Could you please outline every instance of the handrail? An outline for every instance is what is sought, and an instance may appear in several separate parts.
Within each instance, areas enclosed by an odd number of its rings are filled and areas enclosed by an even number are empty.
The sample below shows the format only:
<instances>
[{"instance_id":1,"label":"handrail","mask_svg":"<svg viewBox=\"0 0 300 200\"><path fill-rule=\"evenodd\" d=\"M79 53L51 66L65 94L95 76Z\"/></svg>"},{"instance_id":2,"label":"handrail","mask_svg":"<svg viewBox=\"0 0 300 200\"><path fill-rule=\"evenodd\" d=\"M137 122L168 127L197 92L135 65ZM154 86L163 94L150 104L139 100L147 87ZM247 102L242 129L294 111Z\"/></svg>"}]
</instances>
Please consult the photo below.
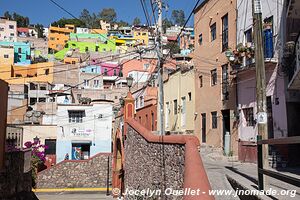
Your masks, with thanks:
<instances>
[{"instance_id":1,"label":"handrail","mask_svg":"<svg viewBox=\"0 0 300 200\"><path fill-rule=\"evenodd\" d=\"M257 144L261 145L262 144L268 144L272 145L281 144L300 144L300 136L295 136L291 137L281 138L273 139L269 139L265 140L257 141Z\"/></svg>"}]
</instances>

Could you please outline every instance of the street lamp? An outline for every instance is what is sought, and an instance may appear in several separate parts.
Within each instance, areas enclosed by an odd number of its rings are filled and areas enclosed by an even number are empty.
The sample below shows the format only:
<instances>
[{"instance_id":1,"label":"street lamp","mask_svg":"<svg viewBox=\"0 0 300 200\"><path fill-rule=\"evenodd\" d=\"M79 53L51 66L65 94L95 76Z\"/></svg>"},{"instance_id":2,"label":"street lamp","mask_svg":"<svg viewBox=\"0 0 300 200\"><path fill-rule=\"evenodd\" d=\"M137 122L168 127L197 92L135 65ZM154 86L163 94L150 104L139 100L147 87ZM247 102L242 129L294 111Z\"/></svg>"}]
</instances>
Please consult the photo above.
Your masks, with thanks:
<instances>
[{"instance_id":1,"label":"street lamp","mask_svg":"<svg viewBox=\"0 0 300 200\"><path fill-rule=\"evenodd\" d=\"M227 50L225 53L225 55L228 59L228 60L232 62L233 61L235 60L233 53L232 54L231 50Z\"/></svg>"},{"instance_id":2,"label":"street lamp","mask_svg":"<svg viewBox=\"0 0 300 200\"><path fill-rule=\"evenodd\" d=\"M125 103L125 101L123 97L122 97L120 98L119 99L120 105L123 107Z\"/></svg>"},{"instance_id":3,"label":"street lamp","mask_svg":"<svg viewBox=\"0 0 300 200\"><path fill-rule=\"evenodd\" d=\"M38 144L40 140L37 136L34 138L33 139L35 144Z\"/></svg>"},{"instance_id":4,"label":"street lamp","mask_svg":"<svg viewBox=\"0 0 300 200\"><path fill-rule=\"evenodd\" d=\"M129 86L129 92L131 87L132 87L133 81L133 77L129 76L127 77L126 78L128 88Z\"/></svg>"}]
</instances>

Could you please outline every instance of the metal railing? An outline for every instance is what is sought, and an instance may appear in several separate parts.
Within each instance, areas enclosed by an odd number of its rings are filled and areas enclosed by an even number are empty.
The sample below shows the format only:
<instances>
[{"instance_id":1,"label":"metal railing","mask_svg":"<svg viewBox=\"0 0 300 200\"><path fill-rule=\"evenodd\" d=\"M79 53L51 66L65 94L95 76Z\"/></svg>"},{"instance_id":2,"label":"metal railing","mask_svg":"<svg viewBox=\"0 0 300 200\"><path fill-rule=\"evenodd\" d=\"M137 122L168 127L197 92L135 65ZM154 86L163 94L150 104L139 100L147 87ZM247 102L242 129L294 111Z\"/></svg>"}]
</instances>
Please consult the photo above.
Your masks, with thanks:
<instances>
[{"instance_id":1,"label":"metal railing","mask_svg":"<svg viewBox=\"0 0 300 200\"><path fill-rule=\"evenodd\" d=\"M257 154L258 180L258 186L259 190L264 190L264 179L263 175L265 175L279 180L290 184L295 186L300 187L300 179L295 177L290 176L271 170L264 169L263 166L263 156L262 145L267 145L265 144L272 145L283 145L296 144L300 144L300 136L288 137L284 138L274 139L262 140L262 136L258 134L257 139Z\"/></svg>"}]
</instances>

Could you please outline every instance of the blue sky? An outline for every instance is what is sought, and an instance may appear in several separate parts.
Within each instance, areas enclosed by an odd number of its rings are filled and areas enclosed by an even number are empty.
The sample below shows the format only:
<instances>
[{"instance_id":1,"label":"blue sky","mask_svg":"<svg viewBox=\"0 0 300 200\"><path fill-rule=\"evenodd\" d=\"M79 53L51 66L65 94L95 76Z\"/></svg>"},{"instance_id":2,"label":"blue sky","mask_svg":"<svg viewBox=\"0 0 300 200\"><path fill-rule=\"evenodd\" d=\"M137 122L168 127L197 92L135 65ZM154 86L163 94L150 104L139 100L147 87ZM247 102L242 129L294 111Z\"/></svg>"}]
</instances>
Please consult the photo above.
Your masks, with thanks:
<instances>
[{"instance_id":1,"label":"blue sky","mask_svg":"<svg viewBox=\"0 0 300 200\"><path fill-rule=\"evenodd\" d=\"M115 9L117 13L118 20L124 20L131 23L136 16L140 17L143 23L145 23L145 19L140 2L140 0L54 0L59 4L76 16L79 16L83 8L87 8L91 12L98 12L104 8L111 7ZM47 26L52 22L61 18L62 17L71 18L68 14L61 10L48 0L0 0L0 16L6 11L15 12L30 18L30 23L34 24L37 23L41 23L46 26ZM173 9L180 9L184 10L186 14L186 19L194 6L197 0L165 0L169 5L169 11L164 15L170 17ZM192 21L188 24L192 25ZM149 9L150 12L150 6Z\"/></svg>"}]
</instances>

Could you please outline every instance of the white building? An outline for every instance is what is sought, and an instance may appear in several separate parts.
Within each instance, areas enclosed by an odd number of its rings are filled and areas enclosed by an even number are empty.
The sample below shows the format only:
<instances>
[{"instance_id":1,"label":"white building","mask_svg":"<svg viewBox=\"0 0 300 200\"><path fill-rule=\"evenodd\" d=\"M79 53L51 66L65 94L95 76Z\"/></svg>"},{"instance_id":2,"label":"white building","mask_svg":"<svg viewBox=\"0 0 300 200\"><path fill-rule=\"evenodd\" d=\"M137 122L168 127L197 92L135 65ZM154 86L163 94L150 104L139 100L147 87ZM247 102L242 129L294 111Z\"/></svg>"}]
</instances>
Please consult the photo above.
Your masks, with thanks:
<instances>
[{"instance_id":1,"label":"white building","mask_svg":"<svg viewBox=\"0 0 300 200\"><path fill-rule=\"evenodd\" d=\"M57 111L57 149L56 147L57 162L62 162L68 153L69 159L76 160L86 159L99 153L107 153L111 152L111 142L112 120L113 113L112 108L112 101L99 100L95 100L90 104L72 104L68 105L58 104Z\"/></svg>"},{"instance_id":2,"label":"white building","mask_svg":"<svg viewBox=\"0 0 300 200\"><path fill-rule=\"evenodd\" d=\"M12 21L5 19L1 19L0 17L0 41L4 41L15 42L17 41L17 25L16 21Z\"/></svg>"}]
</instances>

